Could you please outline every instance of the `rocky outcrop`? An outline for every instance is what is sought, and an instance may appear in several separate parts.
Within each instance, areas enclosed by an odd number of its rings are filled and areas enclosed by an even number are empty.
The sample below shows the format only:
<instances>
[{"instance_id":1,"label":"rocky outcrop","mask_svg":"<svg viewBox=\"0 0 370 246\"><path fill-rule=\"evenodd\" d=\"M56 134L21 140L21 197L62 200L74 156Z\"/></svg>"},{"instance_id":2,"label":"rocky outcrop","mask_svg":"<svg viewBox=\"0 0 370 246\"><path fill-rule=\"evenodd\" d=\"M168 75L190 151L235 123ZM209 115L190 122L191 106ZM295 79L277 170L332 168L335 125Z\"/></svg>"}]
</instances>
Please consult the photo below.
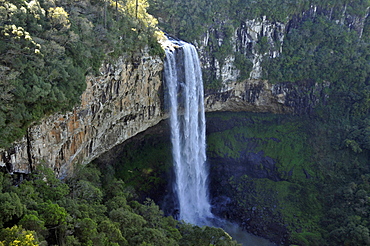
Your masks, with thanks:
<instances>
[{"instance_id":1,"label":"rocky outcrop","mask_svg":"<svg viewBox=\"0 0 370 246\"><path fill-rule=\"evenodd\" d=\"M266 15L260 19L247 20L241 23L240 27L236 31L237 39L236 48L237 46L237 51L248 57L249 55L253 63L253 67L250 74L250 78L255 79L261 78L262 74L262 68L261 64L263 56L277 57L281 52L286 30L286 26L284 23L276 22L271 22L266 19ZM261 43L263 37L266 42L266 47L262 47Z\"/></svg>"},{"instance_id":2,"label":"rocky outcrop","mask_svg":"<svg viewBox=\"0 0 370 246\"><path fill-rule=\"evenodd\" d=\"M292 114L309 114L313 113L314 109L320 102L326 104L327 96L323 90L331 85L328 83L318 84L311 81L306 81L294 83L286 83L272 84L265 80L256 80L251 79L240 82L233 82L227 83L227 89L220 91L209 91L205 97L207 112L218 111L238 111L261 112L267 112L281 114L289 113Z\"/></svg>"},{"instance_id":3,"label":"rocky outcrop","mask_svg":"<svg viewBox=\"0 0 370 246\"><path fill-rule=\"evenodd\" d=\"M252 68L249 72L249 78L254 79L260 79L262 75L262 68L261 66L262 58L267 55L273 57L277 57L282 50L282 46L286 31L286 25L283 23L268 21L265 16L262 18L242 21L239 27L234 30L231 37L226 36L223 30L230 28L229 20L220 21L217 27L211 27L197 43L196 41L199 50L202 66L205 71L206 79L219 80L227 87L227 83L238 81L241 71L236 67L235 60L235 54L240 53L252 62ZM230 42L231 49L225 57L221 60L213 54L223 46L226 42ZM263 37L266 41L266 48L261 48L260 42Z\"/></svg>"},{"instance_id":4,"label":"rocky outcrop","mask_svg":"<svg viewBox=\"0 0 370 246\"><path fill-rule=\"evenodd\" d=\"M226 83L237 81L241 73L240 68L237 68L235 62L235 54L240 54L244 56L252 62L251 71L249 71L249 79L260 79L262 75L262 68L261 63L264 56L278 57L282 50L282 46L286 32L286 24L278 22L269 22L265 16L257 19L241 21L240 26L234 30L231 36L227 37L223 30L231 28L228 20L220 21L217 27L211 27L197 43L196 41L200 53L200 57L206 74L206 79L210 78L222 81L223 85L227 87ZM223 45L230 45L231 49L226 56L221 60L212 53L219 52ZM265 47L260 43L263 38Z\"/></svg>"},{"instance_id":5,"label":"rocky outcrop","mask_svg":"<svg viewBox=\"0 0 370 246\"><path fill-rule=\"evenodd\" d=\"M70 112L54 114L46 118L29 128L26 136L7 150L0 151L0 165L7 168L9 172L26 174L32 171L33 167L41 163L45 163L56 172L59 177L66 175L75 163L86 164L116 145L158 123L164 116L161 109L161 95L163 62L158 58L152 57L147 54L142 54L136 57L121 57L114 65L106 64L101 68L101 76L88 76L86 80L87 88L81 97L81 104L77 106Z\"/></svg>"},{"instance_id":6,"label":"rocky outcrop","mask_svg":"<svg viewBox=\"0 0 370 246\"><path fill-rule=\"evenodd\" d=\"M215 20L215 22L195 43L199 51L199 55L202 63L205 84L211 84L217 81L221 84L224 90L229 90L229 86L235 82L247 78L253 80L257 80L263 78L263 72L262 61L268 57L273 58L278 57L283 50L283 44L286 36L292 28L297 28L305 20L314 18L321 15L341 25L347 26L348 29L356 31L359 37L363 35L365 24L370 12L370 7L364 10L362 14L357 15L353 15L346 5L334 8L322 8L312 5L308 9L297 15L291 16L284 22L279 22L270 20L265 16L250 20L241 20L239 26L235 27L227 17ZM250 68L240 65L246 62L237 61L236 56L241 56L252 64ZM247 73L246 78L241 78L243 73Z\"/></svg>"},{"instance_id":7,"label":"rocky outcrop","mask_svg":"<svg viewBox=\"0 0 370 246\"><path fill-rule=\"evenodd\" d=\"M274 94L274 86L263 80L248 80L241 82L233 82L228 84L228 89L223 91L211 92L207 93L205 97L208 112L215 111L240 111L263 112L286 113L292 112L291 108L285 106L285 94Z\"/></svg>"}]
</instances>

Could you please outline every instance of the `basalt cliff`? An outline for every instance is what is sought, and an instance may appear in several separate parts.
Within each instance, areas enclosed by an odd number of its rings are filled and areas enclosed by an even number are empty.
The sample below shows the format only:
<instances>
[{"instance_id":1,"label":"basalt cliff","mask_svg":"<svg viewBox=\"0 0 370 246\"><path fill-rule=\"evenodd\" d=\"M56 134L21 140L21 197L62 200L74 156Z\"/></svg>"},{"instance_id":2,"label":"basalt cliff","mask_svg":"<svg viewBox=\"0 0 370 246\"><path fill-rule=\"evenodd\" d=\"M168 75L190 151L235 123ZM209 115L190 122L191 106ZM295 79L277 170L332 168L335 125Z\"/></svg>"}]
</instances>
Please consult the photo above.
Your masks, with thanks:
<instances>
[{"instance_id":1,"label":"basalt cliff","mask_svg":"<svg viewBox=\"0 0 370 246\"><path fill-rule=\"evenodd\" d=\"M87 88L81 97L81 104L77 106L70 112L60 113L49 116L29 127L26 135L9 149L1 150L0 165L7 168L9 172L14 173L29 174L37 164L44 163L51 168L60 176L66 175L74 163L86 164L115 146L156 124L167 117L163 109L163 87L162 80L163 62L158 58L143 55L135 62L121 58L114 65L108 64L102 66L100 77L86 77ZM209 93L206 97L206 111L245 111L283 113L292 113L305 107L311 107L310 98L297 87L289 85L272 85L262 80L247 80L243 82L234 82L231 88L222 93ZM311 90L313 95L317 87L311 86L306 90Z\"/></svg>"},{"instance_id":2,"label":"basalt cliff","mask_svg":"<svg viewBox=\"0 0 370 246\"><path fill-rule=\"evenodd\" d=\"M101 67L101 75L97 77L86 77L87 88L81 97L81 104L77 106L70 112L60 113L49 116L29 127L26 136L16 143L9 149L1 151L0 165L6 167L9 172L25 174L32 172L33 168L39 164L44 163L55 171L58 176L66 175L71 169L74 163L86 164L114 146L158 123L164 116L161 107L161 94L162 82L161 77L163 66L162 60L143 54L139 57L128 59L122 56L114 65L106 64Z\"/></svg>"}]
</instances>

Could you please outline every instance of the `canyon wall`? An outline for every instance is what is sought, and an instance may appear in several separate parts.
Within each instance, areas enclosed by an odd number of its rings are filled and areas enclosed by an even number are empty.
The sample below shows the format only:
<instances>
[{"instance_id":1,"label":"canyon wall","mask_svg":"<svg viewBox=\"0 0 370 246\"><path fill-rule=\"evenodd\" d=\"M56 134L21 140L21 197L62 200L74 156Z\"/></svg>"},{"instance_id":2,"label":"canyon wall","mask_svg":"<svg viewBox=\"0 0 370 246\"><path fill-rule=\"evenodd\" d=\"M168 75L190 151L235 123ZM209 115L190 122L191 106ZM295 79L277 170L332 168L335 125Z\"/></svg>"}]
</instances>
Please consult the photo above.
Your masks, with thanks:
<instances>
[{"instance_id":1,"label":"canyon wall","mask_svg":"<svg viewBox=\"0 0 370 246\"><path fill-rule=\"evenodd\" d=\"M161 59L144 54L133 59L121 58L114 64L106 64L102 67L100 76L86 76L87 89L81 97L81 104L77 106L70 112L60 113L49 116L29 127L27 135L8 149L0 151L0 166L5 167L9 173L29 174L35 166L44 163L55 171L60 178L71 172L74 163L87 164L115 146L156 124L162 120L168 117L164 110L163 99L163 87L162 81L163 63ZM322 91L323 86L314 84L294 85L289 83L273 85L264 80L256 79L250 79L239 82L227 81L227 89L221 91L207 92L205 96L206 111L240 111L286 113L308 113L323 98Z\"/></svg>"},{"instance_id":2,"label":"canyon wall","mask_svg":"<svg viewBox=\"0 0 370 246\"><path fill-rule=\"evenodd\" d=\"M169 116L164 112L163 97L162 73L163 65L162 60L144 55L136 64L122 59L114 65L105 65L102 69L102 75L97 77L87 76L87 88L81 97L81 104L69 112L55 114L48 117L30 127L26 136L7 150L0 150L0 165L7 168L10 173L18 173L29 174L39 163L44 163L55 171L58 176L62 177L68 174L75 163L86 164L90 162L115 146L156 124ZM243 82L233 82L227 91L205 94L206 112L219 111L239 111L285 113L306 113L311 111L316 103L322 98L322 86L314 85L300 85L284 84L272 85L262 80L247 80Z\"/></svg>"}]
</instances>

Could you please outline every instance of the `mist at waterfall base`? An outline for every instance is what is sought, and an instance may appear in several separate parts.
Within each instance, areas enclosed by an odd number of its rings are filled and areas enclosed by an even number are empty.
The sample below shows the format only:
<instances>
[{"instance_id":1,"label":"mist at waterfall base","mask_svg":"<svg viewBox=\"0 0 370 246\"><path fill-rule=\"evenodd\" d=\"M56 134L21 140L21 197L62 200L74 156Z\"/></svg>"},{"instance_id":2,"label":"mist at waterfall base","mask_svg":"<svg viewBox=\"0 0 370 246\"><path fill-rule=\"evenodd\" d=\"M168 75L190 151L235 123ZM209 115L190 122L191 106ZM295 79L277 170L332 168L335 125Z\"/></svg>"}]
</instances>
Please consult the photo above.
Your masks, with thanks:
<instances>
[{"instance_id":1,"label":"mist at waterfall base","mask_svg":"<svg viewBox=\"0 0 370 246\"><path fill-rule=\"evenodd\" d=\"M206 140L204 102L204 94L202 76L198 55L194 46L185 42L172 40L173 47L166 49L165 71L164 73L166 89L165 99L169 107L172 149L175 180L173 187L177 202L177 207L175 217L186 222L200 226L208 226L221 227L233 237L233 239L244 245L251 245L260 246L275 245L265 239L259 238L244 231L237 225L227 221L218 218L211 213L211 207L208 194L208 172L206 153Z\"/></svg>"}]
</instances>

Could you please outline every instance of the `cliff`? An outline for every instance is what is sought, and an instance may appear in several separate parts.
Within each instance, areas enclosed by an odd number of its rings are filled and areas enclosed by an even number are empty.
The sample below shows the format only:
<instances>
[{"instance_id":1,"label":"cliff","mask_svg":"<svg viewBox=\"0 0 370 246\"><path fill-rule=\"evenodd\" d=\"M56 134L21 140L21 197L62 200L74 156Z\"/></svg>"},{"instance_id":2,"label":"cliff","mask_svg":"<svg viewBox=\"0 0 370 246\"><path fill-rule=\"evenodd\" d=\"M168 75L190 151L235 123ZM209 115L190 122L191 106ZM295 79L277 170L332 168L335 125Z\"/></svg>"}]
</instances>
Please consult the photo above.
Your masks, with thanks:
<instances>
[{"instance_id":1,"label":"cliff","mask_svg":"<svg viewBox=\"0 0 370 246\"><path fill-rule=\"evenodd\" d=\"M97 77L88 76L86 80L87 88L81 97L81 104L77 106L70 112L60 113L49 116L29 127L27 135L14 144L12 148L5 150L1 150L0 165L7 168L10 173L30 173L37 164L44 163L55 171L57 175L61 177L67 174L75 163L87 164L101 154L118 144L156 124L164 117L161 108L161 90L162 82L161 78L163 63L159 58L150 56L145 53L135 58L121 57L114 65L106 64L100 69L101 75Z\"/></svg>"},{"instance_id":2,"label":"cliff","mask_svg":"<svg viewBox=\"0 0 370 246\"><path fill-rule=\"evenodd\" d=\"M329 20L356 32L360 39L363 35L366 23L370 10L369 6L365 9L363 14L353 15L348 9L347 5L330 8L319 7L313 4L311 7L298 14L286 17L284 22L280 21L273 21L265 15L259 18L239 20L235 25L228 17L222 16L215 17L213 23L207 27L206 32L193 41L197 45L203 66L205 75L205 84L213 82L208 79L221 81L224 90L228 90L228 83L238 81L243 77L251 79L262 79L264 69L262 65L263 59L279 57L283 50L283 45L287 35L291 30L298 27L302 22L322 16ZM247 66L240 66L242 62L236 59L241 55L252 63Z\"/></svg>"},{"instance_id":3,"label":"cliff","mask_svg":"<svg viewBox=\"0 0 370 246\"><path fill-rule=\"evenodd\" d=\"M86 80L87 88L81 97L81 103L70 112L52 115L29 127L26 136L17 142L9 149L0 151L0 165L12 173L29 173L38 164L44 162L60 176L67 174L73 163L88 163L106 151L154 125L166 117L163 109L162 82L163 60L142 53L133 59L122 57L114 64L104 64L101 69L101 76L97 77L88 76ZM324 92L330 83L316 83L312 81L289 82L272 84L262 78L263 70L261 63L263 57L277 57L281 52L284 39L288 30L305 18L311 18L319 13L327 11L312 7L299 17L293 17L285 23L272 22L264 18L242 21L239 27L232 29L230 37L224 31L228 20L220 21L206 32L200 40L196 42L200 55L205 83L220 81L222 89L207 89L205 97L206 111L242 111L305 114L310 114L319 102L325 103L327 96ZM336 21L352 27L361 37L368 12L363 17L351 17L343 11L342 18ZM251 63L246 67L240 67L236 61L239 53ZM220 56L219 48L227 44L231 48L230 52Z\"/></svg>"},{"instance_id":4,"label":"cliff","mask_svg":"<svg viewBox=\"0 0 370 246\"><path fill-rule=\"evenodd\" d=\"M27 135L17 142L9 149L0 151L0 165L4 167L11 173L18 173L29 174L39 163L44 163L55 171L59 178L67 175L75 163L86 164L90 162L115 146L156 124L167 117L163 110L162 81L163 62L159 58L151 57L145 54L133 60L122 57L114 65L106 64L101 68L101 76L95 77L90 76L86 78L87 88L81 97L81 104L77 106L70 112L60 113L49 116L29 127ZM233 82L228 84L228 89L224 91L208 92L205 97L206 111L240 111L286 113L304 113L311 112L315 104L322 96L322 86L316 85L294 85L290 83L273 85L264 80L250 79L240 82Z\"/></svg>"}]
</instances>

